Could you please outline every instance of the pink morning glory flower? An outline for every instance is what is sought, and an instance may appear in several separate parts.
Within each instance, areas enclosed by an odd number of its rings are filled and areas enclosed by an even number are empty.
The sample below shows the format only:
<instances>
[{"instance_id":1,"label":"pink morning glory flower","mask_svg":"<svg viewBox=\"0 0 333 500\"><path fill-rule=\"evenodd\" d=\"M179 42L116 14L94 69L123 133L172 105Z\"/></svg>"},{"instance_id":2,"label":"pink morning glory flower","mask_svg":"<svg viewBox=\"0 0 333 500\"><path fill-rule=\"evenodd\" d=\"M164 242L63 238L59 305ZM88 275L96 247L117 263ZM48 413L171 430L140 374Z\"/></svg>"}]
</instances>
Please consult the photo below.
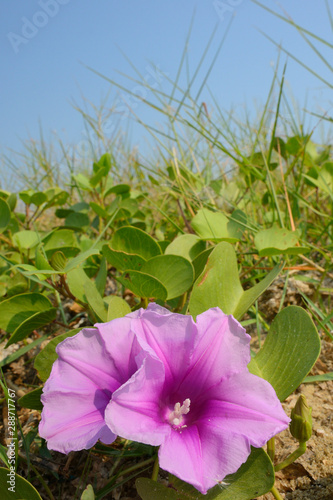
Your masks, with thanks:
<instances>
[{"instance_id":1,"label":"pink morning glory flower","mask_svg":"<svg viewBox=\"0 0 333 500\"><path fill-rule=\"evenodd\" d=\"M39 427L39 435L46 439L48 448L65 453L75 450L87 449L91 447L99 440L107 444L113 442L117 437L105 423L104 416L105 409L109 403L113 392L131 377L142 361L141 357L144 353L130 327L132 321L128 316L105 324L96 325L97 329L88 328L83 330L74 336L66 339L57 346L56 350L58 358L53 365L49 379L45 383L41 400L43 404L42 418Z\"/></svg>"},{"instance_id":2,"label":"pink morning glory flower","mask_svg":"<svg viewBox=\"0 0 333 500\"><path fill-rule=\"evenodd\" d=\"M261 447L274 435L287 428L289 421L271 385L266 381L250 373L247 368L250 358L249 337L241 325L231 316L227 316L218 308L211 309L198 316L195 323L192 317L172 313L154 304L150 304L147 310L142 310L131 316L131 328L141 345L149 345L151 355L146 355L138 370L120 387L113 394L112 400L105 409L105 422L113 432L125 438L156 446L160 445L159 454L160 466L205 493L227 475L235 472L248 458L252 446Z\"/></svg>"}]
</instances>

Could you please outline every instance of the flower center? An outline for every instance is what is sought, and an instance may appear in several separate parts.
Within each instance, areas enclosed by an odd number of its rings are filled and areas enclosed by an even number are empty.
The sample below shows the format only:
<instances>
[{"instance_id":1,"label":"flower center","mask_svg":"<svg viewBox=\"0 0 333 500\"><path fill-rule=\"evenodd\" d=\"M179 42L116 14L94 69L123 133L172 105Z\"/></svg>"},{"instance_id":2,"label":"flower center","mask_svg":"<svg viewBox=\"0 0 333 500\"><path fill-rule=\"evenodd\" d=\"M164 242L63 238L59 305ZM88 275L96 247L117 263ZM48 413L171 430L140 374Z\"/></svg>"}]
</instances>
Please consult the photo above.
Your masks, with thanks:
<instances>
[{"instance_id":1,"label":"flower center","mask_svg":"<svg viewBox=\"0 0 333 500\"><path fill-rule=\"evenodd\" d=\"M178 427L182 424L183 420L183 415L184 415L188 414L190 410L190 406L191 402L190 399L184 399L182 406L178 401L174 406L174 410L169 413L168 418L169 423L173 426ZM183 426L181 427L185 427L187 426Z\"/></svg>"}]
</instances>

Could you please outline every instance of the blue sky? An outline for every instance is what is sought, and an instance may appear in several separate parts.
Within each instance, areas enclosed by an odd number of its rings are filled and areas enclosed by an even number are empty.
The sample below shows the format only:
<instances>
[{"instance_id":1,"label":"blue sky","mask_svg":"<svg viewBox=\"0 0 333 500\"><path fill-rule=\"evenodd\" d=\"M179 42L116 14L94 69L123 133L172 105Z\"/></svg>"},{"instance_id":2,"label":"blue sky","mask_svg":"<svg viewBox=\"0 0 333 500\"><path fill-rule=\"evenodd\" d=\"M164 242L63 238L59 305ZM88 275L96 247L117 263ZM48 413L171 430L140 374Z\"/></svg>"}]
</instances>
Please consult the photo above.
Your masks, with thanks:
<instances>
[{"instance_id":1,"label":"blue sky","mask_svg":"<svg viewBox=\"0 0 333 500\"><path fill-rule=\"evenodd\" d=\"M167 2L158 0L100 0L96 2L85 0L2 0L0 7L1 107L0 151L6 152L6 148L21 149L21 140L38 139L40 121L47 140L56 134L66 143L75 143L83 139L82 118L72 106L73 101L82 106L84 98L98 106L109 89L108 83L85 67L89 66L123 85L127 80L118 72L136 76L123 53L131 60L137 69L153 83L153 77L149 76L155 64L167 77L161 77L161 85L167 89L167 79L175 79L194 9L195 15L192 33L188 48L189 70L193 74L215 26L217 33L193 89L198 89L233 15L233 22L209 79L209 87L222 108L242 108L245 104L251 109L265 101L273 75L273 65L277 59L278 50L257 29L263 30L328 80L332 82L332 73L310 50L296 31L248 0L171 0ZM302 108L308 94L308 109L330 112L332 100L326 86L289 59L286 78L286 92L290 88ZM279 3L295 21L326 39L331 41L332 33L324 0L304 0L300 1L280 0ZM144 104L136 106L136 113L144 121L151 118ZM266 5L280 12L276 1L266 0ZM140 142L142 136L135 130L132 141ZM332 59L332 50L327 49L323 53L328 60ZM201 98L209 103L209 92L204 92ZM131 89L137 86L129 81L126 86ZM180 83L186 84L185 74ZM116 96L116 88L110 94Z\"/></svg>"}]
</instances>

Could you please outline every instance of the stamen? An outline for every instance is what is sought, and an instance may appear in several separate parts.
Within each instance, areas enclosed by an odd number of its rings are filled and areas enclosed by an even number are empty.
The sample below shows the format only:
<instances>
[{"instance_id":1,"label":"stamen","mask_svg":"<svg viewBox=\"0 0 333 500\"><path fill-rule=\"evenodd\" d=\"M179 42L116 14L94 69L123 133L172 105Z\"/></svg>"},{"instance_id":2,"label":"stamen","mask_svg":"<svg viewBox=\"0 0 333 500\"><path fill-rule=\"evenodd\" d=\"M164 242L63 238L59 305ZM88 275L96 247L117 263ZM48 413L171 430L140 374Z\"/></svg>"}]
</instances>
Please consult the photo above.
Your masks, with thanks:
<instances>
[{"instance_id":1,"label":"stamen","mask_svg":"<svg viewBox=\"0 0 333 500\"><path fill-rule=\"evenodd\" d=\"M170 412L168 419L170 424L177 427L182 423L183 417L181 416L188 414L190 410L190 405L191 401L187 398L188 399L184 400L182 405L182 407L178 401L174 406L174 410Z\"/></svg>"}]
</instances>

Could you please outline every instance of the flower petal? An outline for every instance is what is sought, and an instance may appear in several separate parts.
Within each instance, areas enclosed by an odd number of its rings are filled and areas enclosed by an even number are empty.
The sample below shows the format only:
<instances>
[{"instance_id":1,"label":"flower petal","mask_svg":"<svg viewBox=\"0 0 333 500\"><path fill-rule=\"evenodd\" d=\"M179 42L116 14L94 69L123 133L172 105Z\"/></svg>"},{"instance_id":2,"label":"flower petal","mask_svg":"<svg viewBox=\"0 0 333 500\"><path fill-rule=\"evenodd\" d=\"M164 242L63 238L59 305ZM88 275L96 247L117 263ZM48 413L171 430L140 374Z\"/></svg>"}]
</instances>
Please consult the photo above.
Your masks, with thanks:
<instances>
[{"instance_id":1,"label":"flower petal","mask_svg":"<svg viewBox=\"0 0 333 500\"><path fill-rule=\"evenodd\" d=\"M187 394L194 389L195 395L192 391L192 397L204 392L212 386L218 383L224 378L245 369L250 360L250 352L249 348L250 336L245 333L245 329L230 315L226 315L217 307L209 310L197 316L196 321L198 332L194 350L191 354L191 364L188 370L180 388L180 392Z\"/></svg>"},{"instance_id":2,"label":"flower petal","mask_svg":"<svg viewBox=\"0 0 333 500\"><path fill-rule=\"evenodd\" d=\"M62 360L62 368L63 372L59 373L60 380L56 380L51 376L46 385L47 389L59 389L59 382L62 388L67 388L70 390L84 386L85 380L93 381L97 388L104 389L112 392L120 386L119 376L117 369L111 357L105 349L104 343L99 331L96 329L84 329L73 337L69 337L57 345L56 351L58 355L58 360Z\"/></svg>"},{"instance_id":3,"label":"flower petal","mask_svg":"<svg viewBox=\"0 0 333 500\"><path fill-rule=\"evenodd\" d=\"M109 430L105 424L104 417L104 411L110 399L106 392L96 388L94 385L87 386L79 392L46 391L41 397L44 407L42 413L42 419L39 425L39 432L40 436L47 440L48 449L56 450L65 453L75 450L87 449L94 445L99 439L108 444L115 440L116 435ZM61 365L56 362L55 367L57 369Z\"/></svg>"},{"instance_id":4,"label":"flower petal","mask_svg":"<svg viewBox=\"0 0 333 500\"><path fill-rule=\"evenodd\" d=\"M261 447L273 436L287 428L290 420L285 413L281 404L272 386L266 380L245 371L224 380L205 395L206 403L202 403L205 408L199 420L207 426L216 425L222 430L244 436L254 447Z\"/></svg>"},{"instance_id":5,"label":"flower petal","mask_svg":"<svg viewBox=\"0 0 333 500\"><path fill-rule=\"evenodd\" d=\"M171 386L179 383L179 380L186 371L190 363L190 357L197 334L197 329L192 317L173 313L155 304L149 304L148 309L140 311L140 317L132 319L132 328L136 335L147 343L154 351L159 358L164 363L166 383Z\"/></svg>"},{"instance_id":6,"label":"flower petal","mask_svg":"<svg viewBox=\"0 0 333 500\"><path fill-rule=\"evenodd\" d=\"M164 382L164 368L162 363L157 359L147 354L141 366L128 382L124 384L114 393L111 401L105 411L105 419L106 423L113 432L125 438L156 446L161 444L165 438L170 432L171 426L162 420L161 410L159 402Z\"/></svg>"},{"instance_id":7,"label":"flower petal","mask_svg":"<svg viewBox=\"0 0 333 500\"><path fill-rule=\"evenodd\" d=\"M131 375L136 371L137 367L136 356L140 353L141 349L131 328L131 323L132 319L138 316L139 312L137 311L124 317L115 319L106 323L99 323L95 325L98 329L103 340L105 349L112 360L112 364L117 375L118 380L122 383L128 380Z\"/></svg>"},{"instance_id":8,"label":"flower petal","mask_svg":"<svg viewBox=\"0 0 333 500\"><path fill-rule=\"evenodd\" d=\"M251 451L249 443L242 437L227 431L222 433L220 429L213 424L209 426L198 424L187 428L182 431L172 431L160 448L159 455L160 466L185 481L191 484L202 493L206 495L207 490L213 487L227 475L236 472L241 465L246 461Z\"/></svg>"},{"instance_id":9,"label":"flower petal","mask_svg":"<svg viewBox=\"0 0 333 500\"><path fill-rule=\"evenodd\" d=\"M118 375L112 360L104 347L103 341L97 329L85 329L74 336L66 339L57 346L58 358L53 365L50 377L45 383L41 400L43 404L42 420L39 426L39 434L48 441L48 447L65 453L74 450L78 450L91 447L99 438L110 444L116 437L105 425L104 416L104 411L111 398L112 391L119 387Z\"/></svg>"}]
</instances>

